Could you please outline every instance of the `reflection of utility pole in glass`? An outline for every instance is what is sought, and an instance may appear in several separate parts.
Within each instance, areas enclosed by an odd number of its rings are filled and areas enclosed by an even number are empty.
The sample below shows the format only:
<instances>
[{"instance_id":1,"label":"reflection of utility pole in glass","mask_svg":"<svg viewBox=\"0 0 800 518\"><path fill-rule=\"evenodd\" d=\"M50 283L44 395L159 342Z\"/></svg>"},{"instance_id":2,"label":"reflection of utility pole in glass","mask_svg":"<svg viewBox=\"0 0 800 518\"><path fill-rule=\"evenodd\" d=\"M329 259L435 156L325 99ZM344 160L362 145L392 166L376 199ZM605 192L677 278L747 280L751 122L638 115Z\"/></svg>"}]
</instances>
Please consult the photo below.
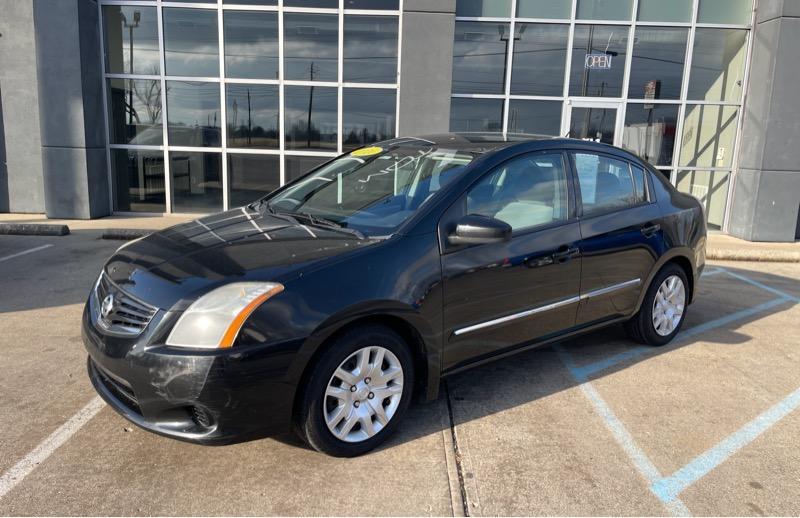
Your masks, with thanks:
<instances>
[{"instance_id":1,"label":"reflection of utility pole in glass","mask_svg":"<svg viewBox=\"0 0 800 518\"><path fill-rule=\"evenodd\" d=\"M307 147L310 148L311 146L311 130L312 114L313 100L314 86L312 85L309 92L309 102L307 120ZM313 60L310 64L310 81L314 81L314 76L315 66Z\"/></svg>"},{"instance_id":2,"label":"reflection of utility pole in glass","mask_svg":"<svg viewBox=\"0 0 800 518\"><path fill-rule=\"evenodd\" d=\"M509 50L510 39L506 33L505 26L501 25L497 27L500 33L500 39L505 42L506 47L504 56L508 56ZM520 40L527 27L525 24L515 24L515 33L513 37L514 41ZM514 112L510 115L508 124L509 128L513 128L516 129L516 112ZM507 69L505 72L509 73Z\"/></svg>"},{"instance_id":3,"label":"reflection of utility pole in glass","mask_svg":"<svg viewBox=\"0 0 800 518\"><path fill-rule=\"evenodd\" d=\"M141 13L139 10L135 10L133 14L133 23L129 24L124 12L120 11L120 15L123 27L129 29L129 73L132 75L134 71L133 68L134 64L133 49L133 29L138 28L141 17ZM128 108L129 118L129 125L133 125L133 90L132 85L128 88L129 98L129 104Z\"/></svg>"}]
</instances>

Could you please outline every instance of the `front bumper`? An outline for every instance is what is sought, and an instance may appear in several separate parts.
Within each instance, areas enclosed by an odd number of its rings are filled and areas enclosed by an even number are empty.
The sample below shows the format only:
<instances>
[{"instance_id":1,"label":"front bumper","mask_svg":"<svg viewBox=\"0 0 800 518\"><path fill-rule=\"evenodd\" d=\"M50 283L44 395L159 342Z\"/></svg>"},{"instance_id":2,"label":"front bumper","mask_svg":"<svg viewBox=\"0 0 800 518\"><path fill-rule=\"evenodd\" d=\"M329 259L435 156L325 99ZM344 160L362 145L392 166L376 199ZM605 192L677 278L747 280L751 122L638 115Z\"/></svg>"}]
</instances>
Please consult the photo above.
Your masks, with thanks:
<instances>
[{"instance_id":1,"label":"front bumper","mask_svg":"<svg viewBox=\"0 0 800 518\"><path fill-rule=\"evenodd\" d=\"M119 338L102 334L91 319L91 303L87 303L82 320L83 341L89 355L87 366L90 379L100 396L121 415L144 429L180 440L204 444L225 444L273 435L290 430L295 386L286 379L294 356L292 347L257 346L216 351L200 351L177 349L159 344L159 325L170 319L168 314L160 314L152 321L149 329L135 340Z\"/></svg>"}]
</instances>

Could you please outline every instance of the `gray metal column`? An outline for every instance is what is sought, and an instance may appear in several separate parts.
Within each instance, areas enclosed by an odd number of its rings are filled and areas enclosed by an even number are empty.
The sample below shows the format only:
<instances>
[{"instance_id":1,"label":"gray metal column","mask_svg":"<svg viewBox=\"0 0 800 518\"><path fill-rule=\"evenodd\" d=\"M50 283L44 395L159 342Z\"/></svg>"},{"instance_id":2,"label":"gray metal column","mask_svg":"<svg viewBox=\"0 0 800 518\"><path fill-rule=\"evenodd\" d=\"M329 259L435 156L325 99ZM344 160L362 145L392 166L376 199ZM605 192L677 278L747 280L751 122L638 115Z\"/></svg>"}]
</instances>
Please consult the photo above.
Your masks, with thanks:
<instances>
[{"instance_id":1,"label":"gray metal column","mask_svg":"<svg viewBox=\"0 0 800 518\"><path fill-rule=\"evenodd\" d=\"M0 17L0 212L42 213L45 207L43 184L36 57L33 5L31 1L3 1Z\"/></svg>"},{"instance_id":2,"label":"gray metal column","mask_svg":"<svg viewBox=\"0 0 800 518\"><path fill-rule=\"evenodd\" d=\"M455 0L405 0L403 7L400 93L399 108L399 136L445 132L449 130L450 105L455 8Z\"/></svg>"},{"instance_id":3,"label":"gray metal column","mask_svg":"<svg viewBox=\"0 0 800 518\"><path fill-rule=\"evenodd\" d=\"M100 65L100 32L96 2L89 0L34 0L34 13L39 84L39 99L46 216L57 218L92 218L108 215L110 211L102 100L102 73Z\"/></svg>"},{"instance_id":4,"label":"gray metal column","mask_svg":"<svg viewBox=\"0 0 800 518\"><path fill-rule=\"evenodd\" d=\"M798 95L800 78L800 0L758 0L757 15L747 95L744 107L739 165L732 203L728 230L732 235L754 241L793 241L797 238L800 204L800 99Z\"/></svg>"}]
</instances>

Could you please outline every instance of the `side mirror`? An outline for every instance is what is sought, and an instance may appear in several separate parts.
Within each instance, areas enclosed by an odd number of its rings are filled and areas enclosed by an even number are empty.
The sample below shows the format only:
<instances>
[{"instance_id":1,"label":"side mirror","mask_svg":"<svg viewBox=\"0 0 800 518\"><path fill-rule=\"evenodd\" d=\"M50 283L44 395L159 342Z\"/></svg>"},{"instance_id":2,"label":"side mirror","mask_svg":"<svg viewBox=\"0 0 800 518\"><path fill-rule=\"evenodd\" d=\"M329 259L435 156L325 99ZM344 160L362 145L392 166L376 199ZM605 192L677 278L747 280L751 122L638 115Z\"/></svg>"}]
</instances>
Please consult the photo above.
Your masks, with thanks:
<instances>
[{"instance_id":1,"label":"side mirror","mask_svg":"<svg viewBox=\"0 0 800 518\"><path fill-rule=\"evenodd\" d=\"M455 245L476 244L492 243L505 241L510 239L512 232L511 226L507 223L492 217L471 214L465 216L458 221L455 232L448 237L450 243Z\"/></svg>"}]
</instances>

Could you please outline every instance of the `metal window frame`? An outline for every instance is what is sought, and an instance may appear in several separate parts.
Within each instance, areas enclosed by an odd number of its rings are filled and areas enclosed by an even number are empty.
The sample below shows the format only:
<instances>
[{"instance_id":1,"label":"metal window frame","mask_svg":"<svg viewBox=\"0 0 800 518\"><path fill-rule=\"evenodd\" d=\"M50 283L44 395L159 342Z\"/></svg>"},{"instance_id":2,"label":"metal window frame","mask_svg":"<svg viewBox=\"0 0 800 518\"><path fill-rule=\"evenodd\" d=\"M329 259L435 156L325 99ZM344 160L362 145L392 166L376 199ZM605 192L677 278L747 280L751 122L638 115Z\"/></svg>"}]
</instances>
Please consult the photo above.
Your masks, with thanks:
<instances>
[{"instance_id":1,"label":"metal window frame","mask_svg":"<svg viewBox=\"0 0 800 518\"><path fill-rule=\"evenodd\" d=\"M399 8L395 10L345 9L343 0L339 0L338 8L312 8L284 6L284 0L279 0L275 6L224 4L222 0L185 3L167 0L97 0L97 11L101 34L100 49L100 64L102 72L103 117L106 139L106 163L109 186L108 191L109 205L113 214L157 214L166 215L175 213L170 166L170 152L175 151L220 153L223 197L222 210L229 210L231 182L228 161L228 154L270 155L279 157L279 180L281 185L286 184L285 156L334 157L341 153L343 148L343 93L345 88L363 88L393 90L396 96L395 119L395 135L399 134L400 81L402 58L403 0L399 0ZM316 81L286 80L284 72L284 13L335 14L338 20L337 80L328 82ZM257 79L225 77L225 62L224 15L226 11L276 12L278 19L278 79ZM396 16L398 25L396 79L394 83L377 83L345 82L343 75L344 16ZM158 37L159 75L107 73L103 6L151 7L155 9ZM167 75L166 68L163 8L216 10L219 70L217 77ZM169 143L168 119L167 81L219 83L221 144L214 147L174 146ZM159 81L161 88L162 145L112 144L108 84L109 79L148 80ZM327 86L337 89L337 151L291 150L286 148L285 103L285 86ZM277 148L241 148L228 146L227 109L226 88L228 84L274 85L278 87L279 121L279 140ZM112 170L112 154L115 149L163 152L165 196L165 211L160 213L115 210L116 187Z\"/></svg>"},{"instance_id":2,"label":"metal window frame","mask_svg":"<svg viewBox=\"0 0 800 518\"><path fill-rule=\"evenodd\" d=\"M511 100L542 100L562 102L562 136L568 129L572 105L583 106L596 102L599 107L607 107L615 102L618 106L615 142L621 144L628 104L657 104L678 105L678 117L671 165L653 165L657 169L670 172L670 183L677 185L677 172L694 170L709 171L726 171L730 174L723 227L723 232L728 230L732 199L739 166L739 154L741 145L742 111L746 101L755 30L756 4L754 0L749 24L698 23L699 4L701 0L692 0L690 22L655 22L638 20L639 0L632 0L631 16L630 20L590 20L577 18L577 0L571 0L570 19L517 17L517 0L511 0L511 10L508 17L456 16L454 21L500 23L509 24L512 37L507 49L504 92L500 94L451 93L450 98L503 99L502 134L508 134L509 109ZM572 63L572 52L576 25L606 25L627 26L629 31L621 97L581 97L569 95L569 85ZM514 34L517 23L561 24L569 26L563 94L559 96L516 95L510 93L510 82L513 71ZM634 41L637 27L669 27L688 29L680 98L651 100L628 98ZM698 29L735 29L746 30L745 55L742 95L737 101L688 100L688 89L693 56L695 36ZM727 167L680 167L679 162L687 109L690 105L708 105L724 107L734 107L738 110L731 165Z\"/></svg>"}]
</instances>

